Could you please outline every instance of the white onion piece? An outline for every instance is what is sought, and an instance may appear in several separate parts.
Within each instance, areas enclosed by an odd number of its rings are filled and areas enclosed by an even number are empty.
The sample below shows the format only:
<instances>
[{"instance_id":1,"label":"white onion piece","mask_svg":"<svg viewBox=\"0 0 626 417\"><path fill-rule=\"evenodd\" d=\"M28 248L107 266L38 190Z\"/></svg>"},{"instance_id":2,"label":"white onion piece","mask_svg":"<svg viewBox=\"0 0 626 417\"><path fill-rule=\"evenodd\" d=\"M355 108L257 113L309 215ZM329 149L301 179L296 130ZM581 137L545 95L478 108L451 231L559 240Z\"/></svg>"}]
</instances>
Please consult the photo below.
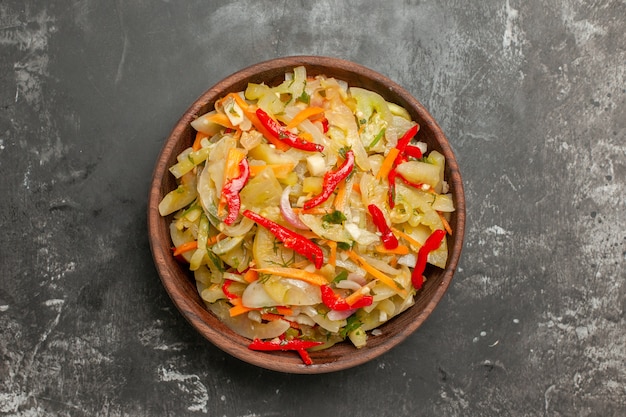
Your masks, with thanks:
<instances>
[{"instance_id":1,"label":"white onion piece","mask_svg":"<svg viewBox=\"0 0 626 417\"><path fill-rule=\"evenodd\" d=\"M289 197L291 186L287 186L284 190L281 196L280 204L281 213L284 218L289 224L298 229L308 229L308 227L301 221L293 210L289 201Z\"/></svg>"},{"instance_id":2,"label":"white onion piece","mask_svg":"<svg viewBox=\"0 0 626 417\"><path fill-rule=\"evenodd\" d=\"M349 309L347 310L340 311L334 310L330 310L326 315L328 319L333 321L342 320L346 319L356 312L356 309Z\"/></svg>"}]
</instances>

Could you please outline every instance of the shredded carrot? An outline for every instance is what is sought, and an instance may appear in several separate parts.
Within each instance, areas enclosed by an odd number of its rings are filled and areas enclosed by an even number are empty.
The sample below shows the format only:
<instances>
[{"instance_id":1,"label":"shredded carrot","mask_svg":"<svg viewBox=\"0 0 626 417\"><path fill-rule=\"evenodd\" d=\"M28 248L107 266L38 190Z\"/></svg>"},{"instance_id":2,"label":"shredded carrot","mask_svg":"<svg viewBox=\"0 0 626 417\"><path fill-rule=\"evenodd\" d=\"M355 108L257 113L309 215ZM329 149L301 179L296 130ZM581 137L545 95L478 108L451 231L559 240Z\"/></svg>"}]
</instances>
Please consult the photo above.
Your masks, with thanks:
<instances>
[{"instance_id":1,"label":"shredded carrot","mask_svg":"<svg viewBox=\"0 0 626 417\"><path fill-rule=\"evenodd\" d=\"M449 223L445 217L442 212L437 211L437 213L439 216L442 222L444 228L449 235L452 235L452 229Z\"/></svg>"},{"instance_id":2,"label":"shredded carrot","mask_svg":"<svg viewBox=\"0 0 626 417\"><path fill-rule=\"evenodd\" d=\"M217 243L221 240L227 236L227 235L221 232L216 235L207 239L207 246L209 246L213 245Z\"/></svg>"},{"instance_id":3,"label":"shredded carrot","mask_svg":"<svg viewBox=\"0 0 626 417\"><path fill-rule=\"evenodd\" d=\"M253 269L249 269L244 273L243 277L246 282L250 283L256 281L258 278L258 272Z\"/></svg>"},{"instance_id":4,"label":"shredded carrot","mask_svg":"<svg viewBox=\"0 0 626 417\"><path fill-rule=\"evenodd\" d=\"M244 151L239 148L234 147L229 149L226 160L224 169L223 180L223 186L230 180L239 176L239 166L240 162L244 159L246 155ZM218 204L218 215L223 216L225 208L228 203L223 193Z\"/></svg>"},{"instance_id":5,"label":"shredded carrot","mask_svg":"<svg viewBox=\"0 0 626 417\"><path fill-rule=\"evenodd\" d=\"M330 254L329 256L328 263L333 266L337 265L336 264L337 254L337 242L330 240L329 240L325 243L329 246L330 250Z\"/></svg>"},{"instance_id":6,"label":"shredded carrot","mask_svg":"<svg viewBox=\"0 0 626 417\"><path fill-rule=\"evenodd\" d=\"M174 248L173 256L177 256L183 253L193 250L197 249L198 245L198 244L197 240L193 241L190 241L182 244Z\"/></svg>"},{"instance_id":7,"label":"shredded carrot","mask_svg":"<svg viewBox=\"0 0 626 417\"><path fill-rule=\"evenodd\" d=\"M278 314L285 316L292 316L294 312L293 311L291 308L283 306L276 306L275 308Z\"/></svg>"},{"instance_id":8,"label":"shredded carrot","mask_svg":"<svg viewBox=\"0 0 626 417\"><path fill-rule=\"evenodd\" d=\"M379 180L386 179L393 168L396 159L400 151L394 147L389 152L385 158L377 174L376 175L376 179Z\"/></svg>"},{"instance_id":9,"label":"shredded carrot","mask_svg":"<svg viewBox=\"0 0 626 417\"><path fill-rule=\"evenodd\" d=\"M210 122L221 125L221 126L232 129L235 129L235 126L233 126L230 120L225 114L221 113L215 113L210 116L206 119Z\"/></svg>"},{"instance_id":10,"label":"shredded carrot","mask_svg":"<svg viewBox=\"0 0 626 417\"><path fill-rule=\"evenodd\" d=\"M258 273L267 274L277 275L289 278L293 278L315 285L319 285L319 286L328 284L328 280L322 275L295 268L279 267L272 267L268 268L261 268L255 269Z\"/></svg>"},{"instance_id":11,"label":"shredded carrot","mask_svg":"<svg viewBox=\"0 0 626 417\"><path fill-rule=\"evenodd\" d=\"M392 226L392 230L396 235L401 237L408 241L409 243L417 248L419 248L423 245L409 235L393 227Z\"/></svg>"},{"instance_id":12,"label":"shredded carrot","mask_svg":"<svg viewBox=\"0 0 626 417\"><path fill-rule=\"evenodd\" d=\"M388 249L383 245L379 245L375 247L375 248L377 252L385 254L392 254L405 255L409 253L409 249L408 246L404 245L399 245L395 248L393 249Z\"/></svg>"},{"instance_id":13,"label":"shredded carrot","mask_svg":"<svg viewBox=\"0 0 626 417\"><path fill-rule=\"evenodd\" d=\"M231 98L235 101L240 108L245 112L245 111L249 110L250 105L237 93L229 93L229 94L225 96L223 100L225 100L230 97Z\"/></svg>"},{"instance_id":14,"label":"shredded carrot","mask_svg":"<svg viewBox=\"0 0 626 417\"><path fill-rule=\"evenodd\" d=\"M287 129L290 129L296 127L305 120L315 115L323 113L324 109L320 107L307 107L299 112L287 125Z\"/></svg>"},{"instance_id":15,"label":"shredded carrot","mask_svg":"<svg viewBox=\"0 0 626 417\"><path fill-rule=\"evenodd\" d=\"M360 184L358 182L354 182L352 187L353 191L359 194L362 194L361 187L360 189Z\"/></svg>"},{"instance_id":16,"label":"shredded carrot","mask_svg":"<svg viewBox=\"0 0 626 417\"><path fill-rule=\"evenodd\" d=\"M365 290L366 287L362 287L361 289L356 291L345 298L346 303L351 306L366 295Z\"/></svg>"},{"instance_id":17,"label":"shredded carrot","mask_svg":"<svg viewBox=\"0 0 626 417\"><path fill-rule=\"evenodd\" d=\"M229 314L232 318L233 317L246 313L253 310L258 310L255 308L247 307L242 304L242 299L240 298L234 298L229 301L234 306L229 309Z\"/></svg>"},{"instance_id":18,"label":"shredded carrot","mask_svg":"<svg viewBox=\"0 0 626 417\"><path fill-rule=\"evenodd\" d=\"M282 179L286 178L293 170L295 164L289 163L283 164L276 164L256 165L252 165L249 167L250 171L250 176L254 176L258 175L267 168L271 168L274 174L277 179Z\"/></svg>"},{"instance_id":19,"label":"shredded carrot","mask_svg":"<svg viewBox=\"0 0 626 417\"><path fill-rule=\"evenodd\" d=\"M345 253L354 261L358 264L366 271L379 280L391 288L404 298L408 295L406 289L400 287L394 280L383 273L371 265L364 259L360 256L354 252L350 250Z\"/></svg>"},{"instance_id":20,"label":"shredded carrot","mask_svg":"<svg viewBox=\"0 0 626 417\"><path fill-rule=\"evenodd\" d=\"M334 206L337 211L343 211L348 186L347 185L345 179L344 178L339 184L337 188L337 193L333 202Z\"/></svg>"},{"instance_id":21,"label":"shredded carrot","mask_svg":"<svg viewBox=\"0 0 626 417\"><path fill-rule=\"evenodd\" d=\"M209 135L203 132L198 131L196 134L194 142L192 146L193 151L197 151L197 150L201 149L202 145L201 144L202 139L210 137L209 136Z\"/></svg>"},{"instance_id":22,"label":"shredded carrot","mask_svg":"<svg viewBox=\"0 0 626 417\"><path fill-rule=\"evenodd\" d=\"M271 313L263 313L261 316L262 319L268 321L284 320L288 322L291 328L298 329L300 328L298 323L290 320L286 320L282 315Z\"/></svg>"},{"instance_id":23,"label":"shredded carrot","mask_svg":"<svg viewBox=\"0 0 626 417\"><path fill-rule=\"evenodd\" d=\"M389 263L390 266L394 268L397 266L398 262L398 257L394 255L390 260Z\"/></svg>"}]
</instances>

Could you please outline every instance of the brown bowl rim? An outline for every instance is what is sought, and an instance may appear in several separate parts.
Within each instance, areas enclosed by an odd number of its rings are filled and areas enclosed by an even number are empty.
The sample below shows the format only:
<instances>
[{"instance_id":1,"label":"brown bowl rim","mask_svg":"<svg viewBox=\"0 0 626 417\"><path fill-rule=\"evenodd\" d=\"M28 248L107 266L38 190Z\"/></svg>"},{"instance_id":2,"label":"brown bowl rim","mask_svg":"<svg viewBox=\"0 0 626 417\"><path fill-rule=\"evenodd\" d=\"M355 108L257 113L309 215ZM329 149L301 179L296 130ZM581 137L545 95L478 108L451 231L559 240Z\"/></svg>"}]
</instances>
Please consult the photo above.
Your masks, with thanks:
<instances>
[{"instance_id":1,"label":"brown bowl rim","mask_svg":"<svg viewBox=\"0 0 626 417\"><path fill-rule=\"evenodd\" d=\"M354 62L334 57L301 55L278 58L253 64L226 77L207 90L193 102L176 124L167 138L157 159L150 187L147 218L150 246L154 262L164 288L181 314L206 339L225 352L243 361L269 370L298 374L315 374L339 371L363 364L383 354L399 344L418 329L433 311L448 289L459 261L463 244L465 224L465 200L461 174L453 151L446 137L436 121L418 100L413 97L406 89L380 73ZM161 217L158 211L158 204L173 182L168 170L173 157L182 149L179 139L186 131L189 136L190 122L196 117L204 113L219 98L230 92L243 90L248 81L261 82L284 76L285 72L300 65L306 66L308 74L323 74L347 81L351 85L357 85L373 89L387 99L403 106L421 126L421 131L432 132L427 139L430 149L436 148L446 157L446 175L456 208L451 223L455 233L448 239L449 249L448 264L444 270L429 268L425 275L431 274L438 279L429 280L416 296L416 304L398 316L380 327L381 331L392 330L386 338L379 336L369 338L367 347L358 350L345 342L323 351L311 353L313 365L304 365L298 356L290 352L256 352L247 348L248 340L234 333L204 307L189 274L172 256L169 243L168 218ZM422 293L430 295L421 311L413 311L418 305L417 301ZM190 136L185 147L190 146Z\"/></svg>"}]
</instances>

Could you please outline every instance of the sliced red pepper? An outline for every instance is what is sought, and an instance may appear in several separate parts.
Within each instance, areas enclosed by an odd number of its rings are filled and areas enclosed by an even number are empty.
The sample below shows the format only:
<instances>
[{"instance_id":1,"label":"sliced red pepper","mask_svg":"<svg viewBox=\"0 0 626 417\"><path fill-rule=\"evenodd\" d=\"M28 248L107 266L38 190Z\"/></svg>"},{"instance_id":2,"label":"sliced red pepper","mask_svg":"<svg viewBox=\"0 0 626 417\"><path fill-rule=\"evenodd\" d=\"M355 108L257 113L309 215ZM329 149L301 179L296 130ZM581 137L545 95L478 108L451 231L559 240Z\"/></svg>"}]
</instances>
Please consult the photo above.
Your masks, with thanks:
<instances>
[{"instance_id":1,"label":"sliced red pepper","mask_svg":"<svg viewBox=\"0 0 626 417\"><path fill-rule=\"evenodd\" d=\"M297 351L300 356L302 360L305 365L312 365L312 360L307 350L303 349L297 349Z\"/></svg>"},{"instance_id":2,"label":"sliced red pepper","mask_svg":"<svg viewBox=\"0 0 626 417\"><path fill-rule=\"evenodd\" d=\"M283 340L273 341L275 340L267 341L256 338L248 345L248 349L262 351L286 351L293 350L297 351L311 348L322 344L324 342L316 341L311 341L299 339Z\"/></svg>"},{"instance_id":3,"label":"sliced red pepper","mask_svg":"<svg viewBox=\"0 0 626 417\"><path fill-rule=\"evenodd\" d=\"M419 290L423 284L423 274L426 266L428 254L433 251L439 248L446 234L446 230L438 229L432 232L418 252L417 261L414 269L412 273L412 282L415 289Z\"/></svg>"},{"instance_id":4,"label":"sliced red pepper","mask_svg":"<svg viewBox=\"0 0 626 417\"><path fill-rule=\"evenodd\" d=\"M250 173L248 161L245 157L239 164L240 175L237 177L230 180L223 186L221 199L222 198L226 200L228 207L228 213L225 219L223 220L226 225L230 225L234 223L238 216L241 205L241 201L239 193L248 180Z\"/></svg>"},{"instance_id":5,"label":"sliced red pepper","mask_svg":"<svg viewBox=\"0 0 626 417\"><path fill-rule=\"evenodd\" d=\"M323 285L319 288L321 289L322 302L328 307L333 310L343 311L365 307L371 305L373 302L373 297L369 295L365 295L352 304L351 305L344 299L337 295L329 285Z\"/></svg>"},{"instance_id":6,"label":"sliced red pepper","mask_svg":"<svg viewBox=\"0 0 626 417\"><path fill-rule=\"evenodd\" d=\"M277 121L272 118L264 111L260 107L256 111L256 115L263 126L277 139L297 149L313 152L322 152L325 146L307 141L288 130Z\"/></svg>"},{"instance_id":7,"label":"sliced red pepper","mask_svg":"<svg viewBox=\"0 0 626 417\"><path fill-rule=\"evenodd\" d=\"M410 145L405 147L404 154L407 156L412 157L416 159L420 159L424 156L420 148L416 146L415 146Z\"/></svg>"},{"instance_id":8,"label":"sliced red pepper","mask_svg":"<svg viewBox=\"0 0 626 417\"><path fill-rule=\"evenodd\" d=\"M388 197L390 208L394 208L395 204L395 179L398 174L394 168L406 159L406 154L407 148L411 148L409 152L413 153L415 152L412 148L420 149L409 145L410 142L419 130L420 126L416 124L406 131L404 135L398 140L396 147L399 151L398 155L395 160L393 168L390 171L388 175L388 185L389 183Z\"/></svg>"},{"instance_id":9,"label":"sliced red pepper","mask_svg":"<svg viewBox=\"0 0 626 417\"><path fill-rule=\"evenodd\" d=\"M329 124L328 119L324 117L321 121L323 129L323 133L327 133L329 129Z\"/></svg>"},{"instance_id":10,"label":"sliced red pepper","mask_svg":"<svg viewBox=\"0 0 626 417\"><path fill-rule=\"evenodd\" d=\"M416 124L406 131L404 135L398 140L396 147L400 152L401 155L403 153L410 142L417 133L420 127L420 126Z\"/></svg>"},{"instance_id":11,"label":"sliced red pepper","mask_svg":"<svg viewBox=\"0 0 626 417\"><path fill-rule=\"evenodd\" d=\"M222 290L228 299L233 299L238 298L240 297L235 294L231 293L229 290L230 285L235 281L227 279L226 279L223 284L222 286Z\"/></svg>"},{"instance_id":12,"label":"sliced red pepper","mask_svg":"<svg viewBox=\"0 0 626 417\"><path fill-rule=\"evenodd\" d=\"M373 204L368 205L368 210L372 217L374 223L378 229L381 234L381 239L386 249L393 249L397 248L399 243L397 239L387 224L385 217L380 208Z\"/></svg>"},{"instance_id":13,"label":"sliced red pepper","mask_svg":"<svg viewBox=\"0 0 626 417\"><path fill-rule=\"evenodd\" d=\"M342 180L349 176L353 169L355 161L353 150L348 150L345 155L345 159L341 166L336 170L327 172L324 176L323 180L322 193L304 203L303 207L305 210L310 209L319 205L328 199Z\"/></svg>"},{"instance_id":14,"label":"sliced red pepper","mask_svg":"<svg viewBox=\"0 0 626 417\"><path fill-rule=\"evenodd\" d=\"M402 180L405 184L410 186L414 188L421 189L424 185L424 183L416 183L411 181L407 179L402 175L396 172L396 177Z\"/></svg>"},{"instance_id":15,"label":"sliced red pepper","mask_svg":"<svg viewBox=\"0 0 626 417\"><path fill-rule=\"evenodd\" d=\"M323 253L321 248L312 241L297 233L256 213L249 210L244 210L243 215L249 218L265 228L269 231L288 248L293 250L307 258L315 265L316 269L320 269L323 265Z\"/></svg>"}]
</instances>

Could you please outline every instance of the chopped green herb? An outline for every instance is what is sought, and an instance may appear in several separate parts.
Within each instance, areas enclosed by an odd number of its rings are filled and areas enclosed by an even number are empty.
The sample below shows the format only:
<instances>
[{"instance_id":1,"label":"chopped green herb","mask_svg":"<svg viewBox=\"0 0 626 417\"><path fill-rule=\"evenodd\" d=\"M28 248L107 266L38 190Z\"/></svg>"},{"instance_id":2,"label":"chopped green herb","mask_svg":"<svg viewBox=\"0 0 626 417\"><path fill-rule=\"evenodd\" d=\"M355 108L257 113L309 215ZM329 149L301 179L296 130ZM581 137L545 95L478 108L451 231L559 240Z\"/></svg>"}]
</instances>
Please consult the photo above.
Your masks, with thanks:
<instances>
[{"instance_id":1,"label":"chopped green herb","mask_svg":"<svg viewBox=\"0 0 626 417\"><path fill-rule=\"evenodd\" d=\"M333 280L332 283L337 283L346 279L347 279L348 275L348 273L346 270L342 270Z\"/></svg>"},{"instance_id":2,"label":"chopped green herb","mask_svg":"<svg viewBox=\"0 0 626 417\"><path fill-rule=\"evenodd\" d=\"M352 246L352 245L346 242L337 242L337 245L338 249L345 250L350 250Z\"/></svg>"},{"instance_id":3,"label":"chopped green herb","mask_svg":"<svg viewBox=\"0 0 626 417\"><path fill-rule=\"evenodd\" d=\"M308 104L310 103L310 96L304 89L300 97L297 98L297 102L298 101Z\"/></svg>"},{"instance_id":4,"label":"chopped green herb","mask_svg":"<svg viewBox=\"0 0 626 417\"><path fill-rule=\"evenodd\" d=\"M386 130L385 128L384 128L380 130L380 131L368 146L368 149L373 148L380 140L384 135Z\"/></svg>"},{"instance_id":5,"label":"chopped green herb","mask_svg":"<svg viewBox=\"0 0 626 417\"><path fill-rule=\"evenodd\" d=\"M346 216L340 211L336 210L331 213L329 213L323 216L322 219L324 222L336 224L342 224L342 222L346 220Z\"/></svg>"},{"instance_id":6,"label":"chopped green herb","mask_svg":"<svg viewBox=\"0 0 626 417\"><path fill-rule=\"evenodd\" d=\"M351 332L357 329L361 326L361 322L357 317L356 315L351 315L353 316L348 317L346 326L340 331L340 335L345 338Z\"/></svg>"}]
</instances>

